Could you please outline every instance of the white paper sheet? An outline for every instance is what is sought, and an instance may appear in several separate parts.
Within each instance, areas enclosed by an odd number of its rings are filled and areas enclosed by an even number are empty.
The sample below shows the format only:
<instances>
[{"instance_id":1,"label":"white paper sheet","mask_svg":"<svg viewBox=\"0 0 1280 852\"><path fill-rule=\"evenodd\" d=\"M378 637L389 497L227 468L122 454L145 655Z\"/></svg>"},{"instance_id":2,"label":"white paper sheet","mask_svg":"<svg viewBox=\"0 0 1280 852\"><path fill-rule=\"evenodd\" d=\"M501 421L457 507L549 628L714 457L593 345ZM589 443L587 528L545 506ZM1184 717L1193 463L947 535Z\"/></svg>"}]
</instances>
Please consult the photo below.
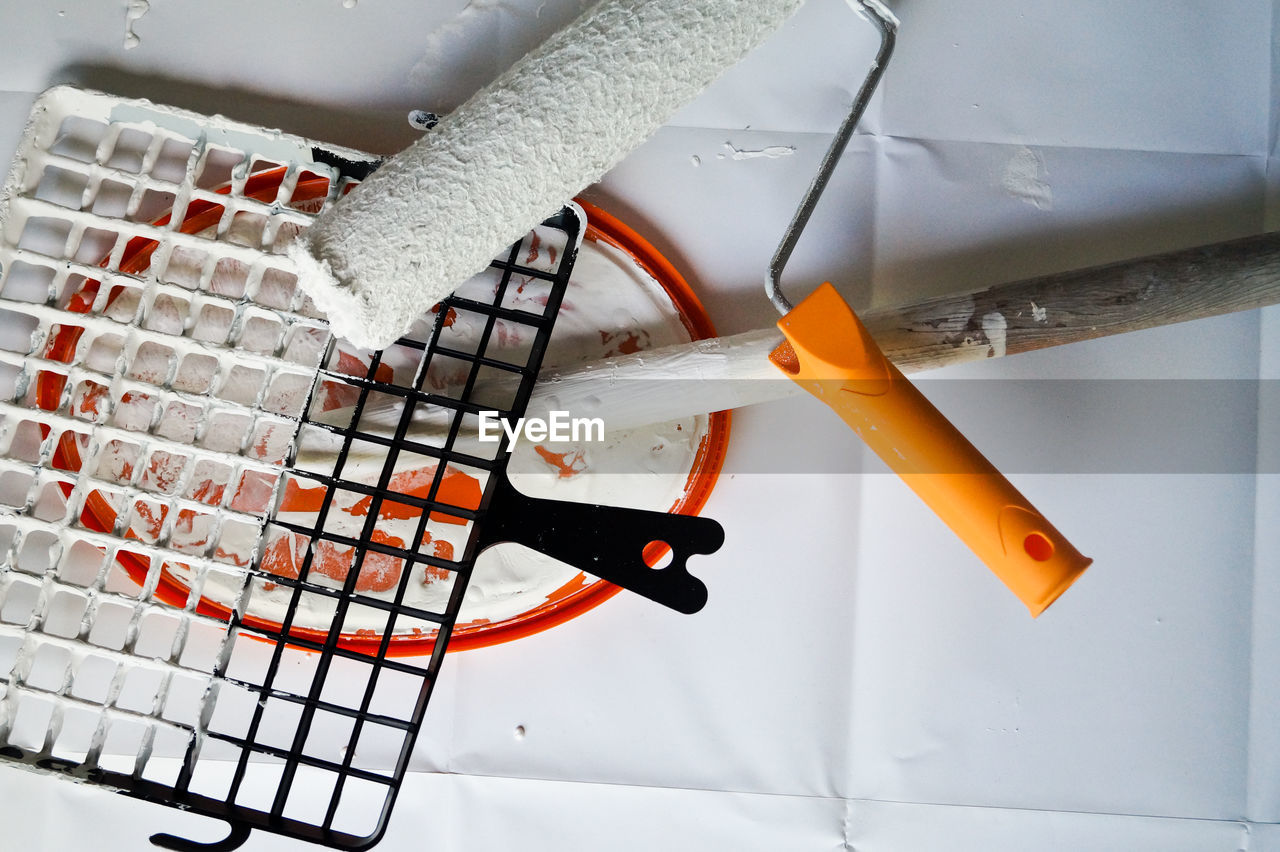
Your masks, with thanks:
<instances>
[{"instance_id":1,"label":"white paper sheet","mask_svg":"<svg viewBox=\"0 0 1280 852\"><path fill-rule=\"evenodd\" d=\"M882 473L828 410L806 398L736 414L729 469L704 512L725 524L725 548L690 565L712 590L706 611L686 618L625 595L547 634L449 659L383 848L676 849L1280 850L1280 731L1274 720L1280 689L1280 475L1018 473L1012 479L1096 563L1074 588L1036 622L897 481ZM793 297L830 278L858 307L911 299L1280 228L1279 14L1268 0L1098 2L901 0L890 4L903 21L897 56L784 280ZM459 101L580 10L581 0L421 3L416 0L330 0L307 6L234 0L201 7L161 0L136 24L139 47L124 51L125 4L67 0L55 5L0 7L0 30L11 35L0 63L0 154L7 163L34 93L65 79L245 119L379 152L413 140L405 112ZM764 268L874 49L875 34L838 0L812 0L786 28L587 193L647 237L687 275L721 333L764 327L777 318L761 293ZM996 408L957 411L964 432L994 455L1027 452L1038 439L1070 456L1106 444L1110 453L1174 431L1150 410L1110 408L1107 393L1067 398L1026 379L1280 379L1280 308L941 371L936 379L999 382ZM0 814L17 849L137 849L157 829L217 838L221 830L174 811L14 771L0 772ZM1256 413L1228 430L1211 416L1177 425L1182 448L1199 427L1213 427L1225 467L1256 451L1260 471L1280 468L1280 392L1264 383ZM256 834L248 849L293 849L298 845ZM774 157L733 158L733 153L794 148Z\"/></svg>"}]
</instances>

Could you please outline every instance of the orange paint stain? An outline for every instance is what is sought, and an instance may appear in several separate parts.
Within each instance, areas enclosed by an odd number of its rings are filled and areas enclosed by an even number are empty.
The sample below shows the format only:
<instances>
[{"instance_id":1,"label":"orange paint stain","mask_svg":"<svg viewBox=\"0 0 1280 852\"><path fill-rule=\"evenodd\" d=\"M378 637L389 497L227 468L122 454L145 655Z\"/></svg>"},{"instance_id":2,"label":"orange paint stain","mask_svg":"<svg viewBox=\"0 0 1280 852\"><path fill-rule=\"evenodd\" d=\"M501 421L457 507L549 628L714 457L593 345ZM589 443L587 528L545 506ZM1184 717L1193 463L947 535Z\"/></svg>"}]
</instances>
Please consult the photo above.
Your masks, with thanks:
<instances>
[{"instance_id":1,"label":"orange paint stain","mask_svg":"<svg viewBox=\"0 0 1280 852\"><path fill-rule=\"evenodd\" d=\"M38 408L48 411L55 411L59 408L63 391L68 381L68 376L45 370L39 370L36 377L36 404Z\"/></svg>"},{"instance_id":2,"label":"orange paint stain","mask_svg":"<svg viewBox=\"0 0 1280 852\"><path fill-rule=\"evenodd\" d=\"M191 492L191 498L199 502L214 506L218 505L222 502L225 492L225 484L216 484L209 478L199 483Z\"/></svg>"},{"instance_id":3,"label":"orange paint stain","mask_svg":"<svg viewBox=\"0 0 1280 852\"><path fill-rule=\"evenodd\" d=\"M230 508L250 514L260 515L266 512L270 505L271 497L278 475L259 471L244 471L241 481L231 501Z\"/></svg>"},{"instance_id":4,"label":"orange paint stain","mask_svg":"<svg viewBox=\"0 0 1280 852\"><path fill-rule=\"evenodd\" d=\"M58 362L69 364L73 361L76 353L77 344L84 332L84 328L79 326L68 326L55 323L50 329L49 338L43 353L43 357Z\"/></svg>"},{"instance_id":5,"label":"orange paint stain","mask_svg":"<svg viewBox=\"0 0 1280 852\"><path fill-rule=\"evenodd\" d=\"M290 533L278 536L265 550L261 564L262 570L281 577L295 579L299 577L308 541L305 536ZM385 592L395 587L403 570L404 560L388 554L370 551L365 553L354 588L359 592ZM315 546L309 575L325 577L339 584L345 583L354 561L355 549L326 541L318 541ZM376 530L371 537L372 541L403 550L404 541Z\"/></svg>"},{"instance_id":6,"label":"orange paint stain","mask_svg":"<svg viewBox=\"0 0 1280 852\"><path fill-rule=\"evenodd\" d=\"M153 504L143 501L136 501L133 506L134 518L126 537L143 541L149 544L153 544L159 539L162 526L168 514L169 508L163 504Z\"/></svg>"},{"instance_id":7,"label":"orange paint stain","mask_svg":"<svg viewBox=\"0 0 1280 852\"><path fill-rule=\"evenodd\" d=\"M558 478L563 479L571 478L585 471L587 466L585 460L585 451L581 449L563 453L555 453L541 445L535 445L534 450L546 463L557 470Z\"/></svg>"},{"instance_id":8,"label":"orange paint stain","mask_svg":"<svg viewBox=\"0 0 1280 852\"><path fill-rule=\"evenodd\" d=\"M478 510L482 494L479 481L474 477L452 468L447 468L441 480L435 500L463 509ZM435 465L401 472L393 475L388 485L390 491L423 499L428 499L436 470ZM378 515L384 518L412 519L421 516L421 509L404 504L384 500ZM347 510L352 516L361 517L368 514L372 501L372 497L365 497ZM437 511L431 514L430 520L459 525L469 523L466 519Z\"/></svg>"},{"instance_id":9,"label":"orange paint stain","mask_svg":"<svg viewBox=\"0 0 1280 852\"><path fill-rule=\"evenodd\" d=\"M575 577L546 596L547 602L556 602L569 597L581 591L591 585L595 580L588 580L587 576L580 571Z\"/></svg>"},{"instance_id":10,"label":"orange paint stain","mask_svg":"<svg viewBox=\"0 0 1280 852\"><path fill-rule=\"evenodd\" d=\"M92 309L100 287L100 281L93 279L86 279L79 290L68 299L67 310L74 313L89 313Z\"/></svg>"},{"instance_id":11,"label":"orange paint stain","mask_svg":"<svg viewBox=\"0 0 1280 852\"><path fill-rule=\"evenodd\" d=\"M419 518L422 513L421 508L407 504L383 499L379 506L378 517L384 520L411 520ZM367 495L347 510L353 517L362 517L368 514L373 498Z\"/></svg>"},{"instance_id":12,"label":"orange paint stain","mask_svg":"<svg viewBox=\"0 0 1280 852\"><path fill-rule=\"evenodd\" d=\"M327 487L323 486L313 487L302 487L297 479L291 478L286 481L280 505L280 511L318 513L322 506L324 498L328 491Z\"/></svg>"},{"instance_id":13,"label":"orange paint stain","mask_svg":"<svg viewBox=\"0 0 1280 852\"><path fill-rule=\"evenodd\" d=\"M455 309L450 307L445 314L442 325L447 328L453 326L457 319L457 313ZM432 313L438 314L442 305L438 304L431 309Z\"/></svg>"},{"instance_id":14,"label":"orange paint stain","mask_svg":"<svg viewBox=\"0 0 1280 852\"><path fill-rule=\"evenodd\" d=\"M434 540L429 532L424 531L422 545L434 544L434 557L453 561L454 558L454 549L452 543L442 540ZM452 572L444 568L429 564L424 564L423 568L422 585L429 585L434 582L450 580Z\"/></svg>"},{"instance_id":15,"label":"orange paint stain","mask_svg":"<svg viewBox=\"0 0 1280 852\"><path fill-rule=\"evenodd\" d=\"M608 347L605 353L605 357L615 357L620 355L633 354L649 348L650 335L646 330L641 330L612 332L600 331L601 344Z\"/></svg>"},{"instance_id":16,"label":"orange paint stain","mask_svg":"<svg viewBox=\"0 0 1280 852\"><path fill-rule=\"evenodd\" d=\"M181 509L175 519L174 530L175 534L183 534L190 535L194 534L195 520L200 517L210 517L189 509ZM198 541L183 542L182 547L189 549L204 547L208 542L208 536Z\"/></svg>"},{"instance_id":17,"label":"orange paint stain","mask_svg":"<svg viewBox=\"0 0 1280 852\"><path fill-rule=\"evenodd\" d=\"M360 389L353 386L333 381L323 381L321 385L321 411L327 411L354 406L359 399ZM369 375L369 363L357 356L340 349L336 353L337 357L335 370L345 375L363 378ZM390 383L393 379L394 372L389 365L380 363L373 375L373 380L382 383Z\"/></svg>"},{"instance_id":18,"label":"orange paint stain","mask_svg":"<svg viewBox=\"0 0 1280 852\"><path fill-rule=\"evenodd\" d=\"M101 415L100 403L107 397L109 390L107 386L91 381L85 381L81 386L81 393L72 410L73 415L84 417L88 419L96 419Z\"/></svg>"},{"instance_id":19,"label":"orange paint stain","mask_svg":"<svg viewBox=\"0 0 1280 852\"><path fill-rule=\"evenodd\" d=\"M221 561L229 563L237 567L247 567L251 560L247 555L237 552L226 551L221 546L215 549L215 558Z\"/></svg>"},{"instance_id":20,"label":"orange paint stain","mask_svg":"<svg viewBox=\"0 0 1280 852\"><path fill-rule=\"evenodd\" d=\"M166 493L173 491L184 470L187 461L185 457L160 450L155 450L150 457L147 470L144 476L144 486Z\"/></svg>"}]
</instances>

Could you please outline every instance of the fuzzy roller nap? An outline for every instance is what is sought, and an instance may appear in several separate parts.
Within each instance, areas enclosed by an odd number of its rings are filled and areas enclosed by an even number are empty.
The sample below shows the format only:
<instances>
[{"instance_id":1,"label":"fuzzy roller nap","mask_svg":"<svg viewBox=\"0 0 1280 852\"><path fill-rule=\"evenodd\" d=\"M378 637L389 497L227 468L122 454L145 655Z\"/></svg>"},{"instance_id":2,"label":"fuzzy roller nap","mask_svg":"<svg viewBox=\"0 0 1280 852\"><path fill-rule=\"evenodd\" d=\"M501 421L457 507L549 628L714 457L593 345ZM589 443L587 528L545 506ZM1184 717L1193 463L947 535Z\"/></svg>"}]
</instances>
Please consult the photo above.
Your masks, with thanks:
<instances>
[{"instance_id":1,"label":"fuzzy roller nap","mask_svg":"<svg viewBox=\"0 0 1280 852\"><path fill-rule=\"evenodd\" d=\"M363 347L383 348L403 334L422 314L578 192L595 181L794 13L804 0L603 0L439 123L435 129L386 164L309 228L305 239L290 248L304 289L328 316L336 333Z\"/></svg>"}]
</instances>

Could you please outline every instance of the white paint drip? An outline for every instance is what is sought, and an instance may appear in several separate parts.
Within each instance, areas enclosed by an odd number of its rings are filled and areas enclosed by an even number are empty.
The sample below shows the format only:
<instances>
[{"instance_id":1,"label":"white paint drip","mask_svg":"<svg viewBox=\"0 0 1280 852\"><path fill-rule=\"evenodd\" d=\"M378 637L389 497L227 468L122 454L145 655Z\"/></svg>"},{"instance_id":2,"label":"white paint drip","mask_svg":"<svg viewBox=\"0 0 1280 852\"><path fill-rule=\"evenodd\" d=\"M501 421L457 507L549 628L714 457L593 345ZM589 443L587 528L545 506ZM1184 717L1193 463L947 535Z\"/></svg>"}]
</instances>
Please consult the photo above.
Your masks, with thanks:
<instances>
[{"instance_id":1,"label":"white paint drip","mask_svg":"<svg viewBox=\"0 0 1280 852\"><path fill-rule=\"evenodd\" d=\"M1035 301L1031 301L1030 306L1033 319L1037 322L1043 323L1047 322L1047 308L1037 305Z\"/></svg>"},{"instance_id":2,"label":"white paint drip","mask_svg":"<svg viewBox=\"0 0 1280 852\"><path fill-rule=\"evenodd\" d=\"M1005 166L1001 181L1002 188L1012 197L1041 210L1052 210L1052 189L1048 181L1048 172L1042 156L1031 148L1021 145L1015 151Z\"/></svg>"},{"instance_id":3,"label":"white paint drip","mask_svg":"<svg viewBox=\"0 0 1280 852\"><path fill-rule=\"evenodd\" d=\"M140 43L140 39L134 28L135 23L144 17L150 10L149 0L129 0L126 15L123 45L126 50L136 48Z\"/></svg>"},{"instance_id":4,"label":"white paint drip","mask_svg":"<svg viewBox=\"0 0 1280 852\"><path fill-rule=\"evenodd\" d=\"M727 141L723 145L729 152L729 158L736 161L755 159L776 159L792 155L796 150L794 146L769 146L765 148L756 150L740 149L736 147L731 143Z\"/></svg>"}]
</instances>

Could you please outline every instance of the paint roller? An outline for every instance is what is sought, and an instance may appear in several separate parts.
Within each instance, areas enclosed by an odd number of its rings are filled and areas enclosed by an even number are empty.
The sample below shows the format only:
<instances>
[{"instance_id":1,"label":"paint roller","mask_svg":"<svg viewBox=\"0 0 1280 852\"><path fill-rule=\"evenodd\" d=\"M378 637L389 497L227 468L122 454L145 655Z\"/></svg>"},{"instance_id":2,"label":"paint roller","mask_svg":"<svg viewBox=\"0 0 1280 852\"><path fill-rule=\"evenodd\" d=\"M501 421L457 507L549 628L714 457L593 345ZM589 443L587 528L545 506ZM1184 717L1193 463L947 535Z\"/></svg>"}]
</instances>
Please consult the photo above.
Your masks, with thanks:
<instances>
[{"instance_id":1,"label":"paint roller","mask_svg":"<svg viewBox=\"0 0 1280 852\"><path fill-rule=\"evenodd\" d=\"M445 118L428 134L388 162L311 226L304 239L290 248L302 288L328 316L335 332L360 346L383 349L405 333L415 320L467 279L485 269L493 257L602 176L726 70L779 28L804 0L602 0Z\"/></svg>"}]
</instances>

